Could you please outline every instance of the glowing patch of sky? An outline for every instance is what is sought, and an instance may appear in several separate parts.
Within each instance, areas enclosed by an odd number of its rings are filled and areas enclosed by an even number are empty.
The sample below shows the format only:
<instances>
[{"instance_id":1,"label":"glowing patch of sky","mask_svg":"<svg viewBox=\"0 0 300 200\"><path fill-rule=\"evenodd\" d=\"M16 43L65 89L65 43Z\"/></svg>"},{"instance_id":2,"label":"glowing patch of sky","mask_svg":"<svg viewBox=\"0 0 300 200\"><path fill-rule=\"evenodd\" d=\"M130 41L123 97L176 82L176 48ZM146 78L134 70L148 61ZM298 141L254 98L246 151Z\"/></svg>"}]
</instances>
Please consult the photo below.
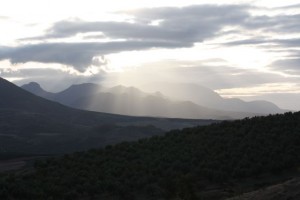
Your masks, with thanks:
<instances>
[{"instance_id":1,"label":"glowing patch of sky","mask_svg":"<svg viewBox=\"0 0 300 200\"><path fill-rule=\"evenodd\" d=\"M251 96L255 96L265 94L287 93L292 94L296 94L300 93L300 85L296 83L270 83L266 84L262 84L257 86L252 87L240 88L236 88L224 89L216 90L221 96L229 98L236 97Z\"/></svg>"}]
</instances>

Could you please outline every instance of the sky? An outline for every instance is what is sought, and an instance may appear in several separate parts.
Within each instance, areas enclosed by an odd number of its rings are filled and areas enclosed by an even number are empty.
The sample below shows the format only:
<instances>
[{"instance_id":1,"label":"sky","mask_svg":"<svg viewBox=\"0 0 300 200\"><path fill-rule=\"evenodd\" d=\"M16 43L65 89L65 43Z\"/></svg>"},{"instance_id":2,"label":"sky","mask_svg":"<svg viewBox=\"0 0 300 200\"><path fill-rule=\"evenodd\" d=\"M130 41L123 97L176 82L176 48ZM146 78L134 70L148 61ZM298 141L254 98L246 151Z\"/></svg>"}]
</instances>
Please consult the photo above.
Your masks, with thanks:
<instances>
[{"instance_id":1,"label":"sky","mask_svg":"<svg viewBox=\"0 0 300 200\"><path fill-rule=\"evenodd\" d=\"M72 84L88 82L110 85L120 84L137 87L150 91L150 85L157 83L193 83L213 89L225 98L239 98L247 101L254 100L268 100L285 109L300 110L300 0L287 0L283 1L271 0L250 1L224 0L213 1L189 0L150 0L124 0L120 1L78 0L74 1L60 0L29 0L23 1L11 0L0 3L0 76L14 82L19 85L33 81L39 82L47 91L59 91Z\"/></svg>"}]
</instances>

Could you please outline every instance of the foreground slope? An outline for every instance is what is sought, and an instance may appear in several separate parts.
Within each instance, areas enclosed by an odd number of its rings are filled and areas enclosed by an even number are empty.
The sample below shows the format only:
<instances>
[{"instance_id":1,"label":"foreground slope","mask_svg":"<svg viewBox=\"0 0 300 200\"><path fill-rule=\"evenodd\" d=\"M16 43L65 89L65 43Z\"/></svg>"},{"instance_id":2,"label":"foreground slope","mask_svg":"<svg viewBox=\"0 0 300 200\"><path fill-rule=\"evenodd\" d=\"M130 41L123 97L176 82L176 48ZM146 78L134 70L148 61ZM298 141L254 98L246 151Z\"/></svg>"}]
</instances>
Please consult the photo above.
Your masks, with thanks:
<instances>
[{"instance_id":1,"label":"foreground slope","mask_svg":"<svg viewBox=\"0 0 300 200\"><path fill-rule=\"evenodd\" d=\"M299 178L294 178L290 180L261 189L241 195L237 197L231 198L226 200L299 200L300 198L300 178L298 177Z\"/></svg>"},{"instance_id":2,"label":"foreground slope","mask_svg":"<svg viewBox=\"0 0 300 200\"><path fill-rule=\"evenodd\" d=\"M141 138L164 133L163 129L167 130L171 128L180 128L197 124L204 124L211 123L210 121L169 119L147 118L141 118L85 111L70 108L56 102L50 101L34 95L18 87L4 79L0 78L0 153L14 152L31 153L62 153L87 149L93 147L98 147L123 141L134 140Z\"/></svg>"},{"instance_id":3,"label":"foreground slope","mask_svg":"<svg viewBox=\"0 0 300 200\"><path fill-rule=\"evenodd\" d=\"M172 131L163 136L140 140L137 142L123 143L101 149L69 155L59 158L50 159L37 163L34 171L27 171L1 178L0 187L4 189L0 192L1 198L24 199L147 199L223 199L256 189L261 186L273 183L276 176L289 172L296 175L300 162L300 112L264 117L258 117L230 122L224 122L202 127L190 128L179 131Z\"/></svg>"}]
</instances>

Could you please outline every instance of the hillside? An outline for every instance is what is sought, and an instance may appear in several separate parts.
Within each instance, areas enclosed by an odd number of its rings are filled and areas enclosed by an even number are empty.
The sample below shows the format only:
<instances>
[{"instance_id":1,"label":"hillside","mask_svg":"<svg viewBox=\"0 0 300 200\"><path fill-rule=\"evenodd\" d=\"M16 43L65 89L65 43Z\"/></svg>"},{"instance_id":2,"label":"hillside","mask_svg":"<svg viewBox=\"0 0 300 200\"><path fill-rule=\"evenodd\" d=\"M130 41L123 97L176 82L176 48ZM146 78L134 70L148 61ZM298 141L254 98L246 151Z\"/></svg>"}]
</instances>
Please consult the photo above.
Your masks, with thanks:
<instances>
[{"instance_id":1,"label":"hillside","mask_svg":"<svg viewBox=\"0 0 300 200\"><path fill-rule=\"evenodd\" d=\"M231 198L226 200L254 200L252 199L259 200L299 200L300 198L300 178L298 177L299 178L294 178L290 180L261 189L241 195L237 197Z\"/></svg>"},{"instance_id":2,"label":"hillside","mask_svg":"<svg viewBox=\"0 0 300 200\"><path fill-rule=\"evenodd\" d=\"M262 117L257 117L229 122L224 122L207 126L172 131L163 136L158 136L133 142L126 142L100 149L94 149L87 152L77 153L58 158L49 159L36 163L34 170L26 170L13 175L3 176L0 182L0 197L16 199L20 198L25 199L148 199L204 199L208 200L224 199L266 186L285 178L285 173L298 174L297 169L300 163L299 149L300 145L300 112Z\"/></svg>"},{"instance_id":3,"label":"hillside","mask_svg":"<svg viewBox=\"0 0 300 200\"><path fill-rule=\"evenodd\" d=\"M9 153L14 152L34 154L40 153L44 154L61 153L71 152L88 149L94 147L99 147L123 141L127 141L136 140L140 138L163 134L167 130L174 128L181 128L191 126L211 123L213 121L207 120L191 120L132 117L126 116L92 112L75 109L65 106L56 102L50 101L34 95L1 78L0 79L0 153Z\"/></svg>"}]
</instances>

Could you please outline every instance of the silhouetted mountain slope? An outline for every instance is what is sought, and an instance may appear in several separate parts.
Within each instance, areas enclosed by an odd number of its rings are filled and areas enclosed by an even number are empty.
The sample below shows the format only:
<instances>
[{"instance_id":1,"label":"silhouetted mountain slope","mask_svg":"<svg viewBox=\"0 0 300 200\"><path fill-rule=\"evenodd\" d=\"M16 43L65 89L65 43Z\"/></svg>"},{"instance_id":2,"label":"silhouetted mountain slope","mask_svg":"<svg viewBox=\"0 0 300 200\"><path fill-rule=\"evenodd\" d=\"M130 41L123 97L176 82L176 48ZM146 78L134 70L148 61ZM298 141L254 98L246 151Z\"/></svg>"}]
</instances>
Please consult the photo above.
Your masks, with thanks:
<instances>
[{"instance_id":1,"label":"silhouetted mountain slope","mask_svg":"<svg viewBox=\"0 0 300 200\"><path fill-rule=\"evenodd\" d=\"M133 142L126 142L100 149L94 149L87 152L77 153L58 158L48 159L36 164L33 172L18 173L0 179L0 188L5 188L0 191L0 197L14 199L20 197L31 199L119 199L185 199L189 200L198 199L212 200L223 199L273 183L271 177L283 176L288 171L297 174L300 161L300 112L264 117L257 117L229 122L223 122L207 126L172 131L163 136L158 136Z\"/></svg>"},{"instance_id":2,"label":"silhouetted mountain slope","mask_svg":"<svg viewBox=\"0 0 300 200\"><path fill-rule=\"evenodd\" d=\"M133 87L116 86L111 88L103 88L95 84L82 84L80 85L74 85L67 89L52 96L47 95L43 96L43 93L34 93L36 94L72 107L86 110L111 113L118 114L136 116L144 116L167 117L202 119L231 119L242 118L257 115L256 113L250 112L247 113L243 112L231 112L214 109L201 106L189 101L173 101L159 93L152 93L154 94L145 93L138 89ZM34 91L33 89L28 91Z\"/></svg>"},{"instance_id":3,"label":"silhouetted mountain slope","mask_svg":"<svg viewBox=\"0 0 300 200\"><path fill-rule=\"evenodd\" d=\"M58 103L49 101L42 98L36 96L20 88L9 82L4 79L0 78L0 89L1 93L0 104L0 109L9 109L25 111L39 112L43 113L44 112L52 112L52 113L60 110L65 111L63 110L68 110L66 107Z\"/></svg>"},{"instance_id":4,"label":"silhouetted mountain slope","mask_svg":"<svg viewBox=\"0 0 300 200\"><path fill-rule=\"evenodd\" d=\"M208 124L212 121L169 119L164 119L162 124L162 119L154 118L142 118L85 111L70 108L56 102L50 101L34 95L1 78L0 79L0 153L14 152L31 153L58 153L69 152L87 149L93 147L98 147L127 140L133 140L158 134L163 134L164 130L168 130L174 128L181 128L198 124ZM37 85L32 83L28 86L34 86L35 91L42 91Z\"/></svg>"}]
</instances>

